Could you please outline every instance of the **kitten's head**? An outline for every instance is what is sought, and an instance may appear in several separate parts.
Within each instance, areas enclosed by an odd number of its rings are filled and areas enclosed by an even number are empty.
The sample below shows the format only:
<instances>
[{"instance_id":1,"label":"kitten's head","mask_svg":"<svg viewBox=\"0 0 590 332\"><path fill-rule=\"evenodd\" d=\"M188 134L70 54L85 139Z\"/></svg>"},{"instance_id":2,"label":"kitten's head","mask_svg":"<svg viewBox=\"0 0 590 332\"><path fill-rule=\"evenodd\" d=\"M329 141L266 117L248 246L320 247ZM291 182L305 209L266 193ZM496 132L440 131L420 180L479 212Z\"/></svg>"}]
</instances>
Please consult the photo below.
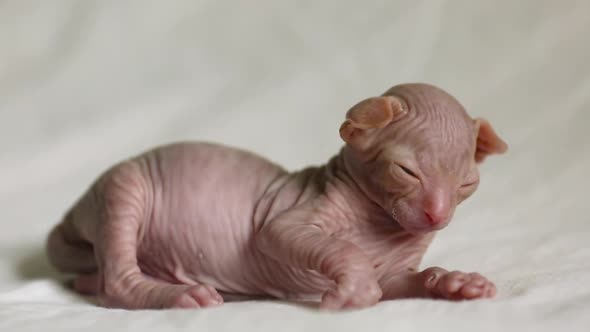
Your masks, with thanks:
<instances>
[{"instance_id":1,"label":"kitten's head","mask_svg":"<svg viewBox=\"0 0 590 332\"><path fill-rule=\"evenodd\" d=\"M507 146L494 131L489 122L483 119L472 119L457 100L443 90L428 84L405 84L393 87L381 96L363 100L348 111L346 119L340 129L340 135L347 145L344 150L346 161L360 186L370 198L385 209L403 228L412 233L421 233L442 229L449 223L457 205L474 193L479 183L478 165L489 155L503 153L507 150Z\"/></svg>"}]
</instances>

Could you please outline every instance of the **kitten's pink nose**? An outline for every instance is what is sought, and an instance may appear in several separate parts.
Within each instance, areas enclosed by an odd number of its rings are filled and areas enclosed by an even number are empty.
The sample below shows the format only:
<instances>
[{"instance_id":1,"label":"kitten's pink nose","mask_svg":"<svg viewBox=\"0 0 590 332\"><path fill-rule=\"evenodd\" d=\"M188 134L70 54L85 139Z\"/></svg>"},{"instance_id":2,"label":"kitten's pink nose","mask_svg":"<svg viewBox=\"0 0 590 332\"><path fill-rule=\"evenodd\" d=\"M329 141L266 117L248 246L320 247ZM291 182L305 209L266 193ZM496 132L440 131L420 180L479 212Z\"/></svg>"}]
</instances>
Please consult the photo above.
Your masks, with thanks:
<instances>
[{"instance_id":1,"label":"kitten's pink nose","mask_svg":"<svg viewBox=\"0 0 590 332\"><path fill-rule=\"evenodd\" d=\"M451 212L451 203L444 191L437 191L428 196L424 202L423 209L427 222L431 225L436 225L441 224L447 221L450 216Z\"/></svg>"},{"instance_id":2,"label":"kitten's pink nose","mask_svg":"<svg viewBox=\"0 0 590 332\"><path fill-rule=\"evenodd\" d=\"M425 211L425 214L429 223L432 225L436 225L445 222L448 216L448 213L444 212L444 213L429 211Z\"/></svg>"}]
</instances>

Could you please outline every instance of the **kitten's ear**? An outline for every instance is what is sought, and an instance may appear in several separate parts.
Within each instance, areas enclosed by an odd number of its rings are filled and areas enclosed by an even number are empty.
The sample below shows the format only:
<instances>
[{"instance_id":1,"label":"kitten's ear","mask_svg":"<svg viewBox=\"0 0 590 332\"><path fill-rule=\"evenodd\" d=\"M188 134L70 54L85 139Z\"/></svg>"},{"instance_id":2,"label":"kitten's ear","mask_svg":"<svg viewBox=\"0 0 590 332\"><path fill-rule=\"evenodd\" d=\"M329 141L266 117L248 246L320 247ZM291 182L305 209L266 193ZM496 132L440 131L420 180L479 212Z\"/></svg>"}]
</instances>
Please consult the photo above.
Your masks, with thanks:
<instances>
[{"instance_id":1,"label":"kitten's ear","mask_svg":"<svg viewBox=\"0 0 590 332\"><path fill-rule=\"evenodd\" d=\"M477 133L476 144L475 159L478 164L484 161L487 156L494 154L500 154L505 153L508 149L508 145L498 136L489 122L481 117L474 120L475 129Z\"/></svg>"},{"instance_id":2,"label":"kitten's ear","mask_svg":"<svg viewBox=\"0 0 590 332\"><path fill-rule=\"evenodd\" d=\"M375 131L385 127L390 123L396 121L407 113L399 99L393 96L383 96L365 99L354 106L347 112L346 119L340 127L340 136L347 144L355 148L362 150L366 149L371 144L371 140Z\"/></svg>"}]
</instances>

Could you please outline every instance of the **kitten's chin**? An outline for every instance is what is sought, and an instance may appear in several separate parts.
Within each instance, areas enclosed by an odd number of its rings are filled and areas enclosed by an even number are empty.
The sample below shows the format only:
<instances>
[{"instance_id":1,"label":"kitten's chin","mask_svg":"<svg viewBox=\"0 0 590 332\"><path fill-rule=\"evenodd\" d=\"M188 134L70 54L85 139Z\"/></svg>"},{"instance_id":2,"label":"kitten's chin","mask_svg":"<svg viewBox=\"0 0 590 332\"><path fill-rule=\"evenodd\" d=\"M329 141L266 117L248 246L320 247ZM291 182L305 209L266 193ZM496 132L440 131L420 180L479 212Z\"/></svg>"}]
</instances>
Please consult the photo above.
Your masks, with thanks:
<instances>
[{"instance_id":1,"label":"kitten's chin","mask_svg":"<svg viewBox=\"0 0 590 332\"><path fill-rule=\"evenodd\" d=\"M440 230L427 225L423 226L409 225L407 225L396 221L400 226L402 229L413 235L422 235L435 231Z\"/></svg>"}]
</instances>

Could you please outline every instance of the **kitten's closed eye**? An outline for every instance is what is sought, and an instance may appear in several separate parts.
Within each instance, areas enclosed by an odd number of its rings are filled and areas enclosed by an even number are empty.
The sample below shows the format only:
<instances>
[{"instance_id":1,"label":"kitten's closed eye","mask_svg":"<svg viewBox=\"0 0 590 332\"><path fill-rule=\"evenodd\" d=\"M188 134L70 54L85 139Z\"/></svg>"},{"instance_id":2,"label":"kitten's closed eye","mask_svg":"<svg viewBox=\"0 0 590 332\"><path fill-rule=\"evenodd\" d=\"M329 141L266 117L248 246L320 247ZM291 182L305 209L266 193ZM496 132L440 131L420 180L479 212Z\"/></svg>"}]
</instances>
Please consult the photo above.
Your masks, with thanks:
<instances>
[{"instance_id":1,"label":"kitten's closed eye","mask_svg":"<svg viewBox=\"0 0 590 332\"><path fill-rule=\"evenodd\" d=\"M479 182L479 180L474 180L476 181L473 181L466 183L462 185L461 184L461 188L469 188L478 184Z\"/></svg>"},{"instance_id":2,"label":"kitten's closed eye","mask_svg":"<svg viewBox=\"0 0 590 332\"><path fill-rule=\"evenodd\" d=\"M403 172L412 177L419 180L419 178L416 174L415 172L414 172L409 168L405 166L398 163L395 164L403 171Z\"/></svg>"}]
</instances>

